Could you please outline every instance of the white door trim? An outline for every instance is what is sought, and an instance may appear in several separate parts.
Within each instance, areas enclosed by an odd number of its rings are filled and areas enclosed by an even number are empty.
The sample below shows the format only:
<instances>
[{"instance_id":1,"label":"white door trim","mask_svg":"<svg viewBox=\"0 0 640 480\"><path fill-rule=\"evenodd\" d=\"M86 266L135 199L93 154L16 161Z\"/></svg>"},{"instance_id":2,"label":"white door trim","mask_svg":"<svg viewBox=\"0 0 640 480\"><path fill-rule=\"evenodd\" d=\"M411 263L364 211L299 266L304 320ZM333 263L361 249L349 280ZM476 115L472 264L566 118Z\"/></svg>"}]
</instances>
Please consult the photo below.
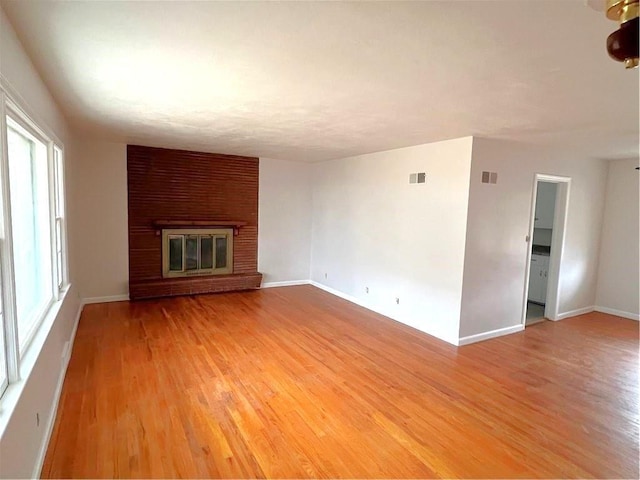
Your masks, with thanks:
<instances>
[{"instance_id":1,"label":"white door trim","mask_svg":"<svg viewBox=\"0 0 640 480\"><path fill-rule=\"evenodd\" d=\"M526 317L533 239L538 182L556 183L557 187L552 239L550 252L549 273L548 279L545 312L545 317L551 320L559 320L560 279L560 270L564 249L567 223L571 181L569 177L535 173L533 182L532 196L526 258L522 312L521 324L526 325Z\"/></svg>"}]
</instances>

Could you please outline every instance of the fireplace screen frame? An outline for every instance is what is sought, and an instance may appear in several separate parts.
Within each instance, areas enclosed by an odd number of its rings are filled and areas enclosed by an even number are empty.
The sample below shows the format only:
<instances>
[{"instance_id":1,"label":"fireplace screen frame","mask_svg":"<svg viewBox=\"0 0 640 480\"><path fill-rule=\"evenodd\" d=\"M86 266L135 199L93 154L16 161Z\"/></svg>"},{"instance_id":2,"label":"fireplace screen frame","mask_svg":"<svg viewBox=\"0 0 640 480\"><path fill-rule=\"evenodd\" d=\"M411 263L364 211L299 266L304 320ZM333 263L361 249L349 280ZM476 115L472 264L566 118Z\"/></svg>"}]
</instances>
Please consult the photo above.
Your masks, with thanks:
<instances>
[{"instance_id":1,"label":"fireplace screen frame","mask_svg":"<svg viewBox=\"0 0 640 480\"><path fill-rule=\"evenodd\" d=\"M162 268L163 278L187 277L211 275L221 275L233 273L233 242L234 232L232 228L206 228L192 229L181 228L177 229L162 229ZM181 239L181 270L171 269L170 254L170 240ZM187 269L187 237L197 237L197 267L194 269ZM202 262L202 237L212 237L212 256L211 260L212 268L201 268ZM226 255L224 266L216 268L217 263L216 250L217 239L226 238Z\"/></svg>"}]
</instances>

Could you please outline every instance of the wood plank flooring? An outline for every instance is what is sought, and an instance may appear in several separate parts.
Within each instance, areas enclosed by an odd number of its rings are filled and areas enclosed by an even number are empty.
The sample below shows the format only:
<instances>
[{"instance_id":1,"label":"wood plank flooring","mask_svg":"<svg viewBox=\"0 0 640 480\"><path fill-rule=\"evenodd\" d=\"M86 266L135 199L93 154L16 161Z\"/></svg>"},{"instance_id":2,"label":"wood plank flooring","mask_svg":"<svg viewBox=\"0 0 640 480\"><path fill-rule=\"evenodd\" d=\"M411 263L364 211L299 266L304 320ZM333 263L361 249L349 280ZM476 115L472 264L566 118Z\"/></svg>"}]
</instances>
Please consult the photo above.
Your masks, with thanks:
<instances>
[{"instance_id":1,"label":"wood plank flooring","mask_svg":"<svg viewBox=\"0 0 640 480\"><path fill-rule=\"evenodd\" d=\"M167 477L278 477L406 478L443 477L504 478L523 477L638 478L638 322L597 313L535 325L521 333L457 348L309 286L299 286L248 292L86 306L80 322L56 420L42 474L44 478Z\"/></svg>"}]
</instances>

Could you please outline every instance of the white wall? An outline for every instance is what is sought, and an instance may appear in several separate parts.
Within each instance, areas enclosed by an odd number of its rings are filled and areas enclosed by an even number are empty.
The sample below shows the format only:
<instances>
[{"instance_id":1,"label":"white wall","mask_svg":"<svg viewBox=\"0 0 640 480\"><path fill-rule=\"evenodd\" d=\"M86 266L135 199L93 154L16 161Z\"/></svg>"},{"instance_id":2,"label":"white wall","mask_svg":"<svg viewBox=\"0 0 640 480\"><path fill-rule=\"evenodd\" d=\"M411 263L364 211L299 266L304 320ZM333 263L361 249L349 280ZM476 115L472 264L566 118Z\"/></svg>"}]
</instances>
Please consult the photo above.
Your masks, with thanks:
<instances>
[{"instance_id":1,"label":"white wall","mask_svg":"<svg viewBox=\"0 0 640 480\"><path fill-rule=\"evenodd\" d=\"M21 369L21 380L11 385L4 394L0 414L0 475L4 478L19 478L37 475L46 444L48 428L52 423L62 378L66 365L65 344L71 339L80 304L75 285L78 280L75 269L76 262L74 255L75 239L69 238L71 288L64 300L57 315L45 322L25 355ZM65 175L68 181L73 177L76 160L73 155L72 139L66 122L22 47L11 25L0 7L0 73L9 90L17 96L17 101L38 124L57 136L65 145ZM77 222L72 205L68 205L68 225L70 229ZM40 417L40 425L36 426L36 412Z\"/></svg>"},{"instance_id":2,"label":"white wall","mask_svg":"<svg viewBox=\"0 0 640 480\"><path fill-rule=\"evenodd\" d=\"M79 280L78 287L81 298L126 297L128 293L128 214L126 145L121 143L113 143L91 140L76 141L75 156L77 163L72 180L67 185L77 220L70 235L75 239L74 253L77 263L76 270Z\"/></svg>"},{"instance_id":3,"label":"white wall","mask_svg":"<svg viewBox=\"0 0 640 480\"><path fill-rule=\"evenodd\" d=\"M640 268L639 249L639 172L634 169L638 166L638 159L608 161L608 171L605 206L599 264L596 303L598 309L626 317L638 319L639 311L639 272Z\"/></svg>"},{"instance_id":4,"label":"white wall","mask_svg":"<svg viewBox=\"0 0 640 480\"><path fill-rule=\"evenodd\" d=\"M559 313L563 314L594 306L607 164L603 161L575 157L568 153L504 141L475 138L471 174L460 335L464 337L518 325L521 321L523 296L528 245L524 240L528 233L534 174L539 173L567 176L572 178L564 257L560 269L560 286ZM481 183L482 170L498 172L498 182L494 185Z\"/></svg>"},{"instance_id":5,"label":"white wall","mask_svg":"<svg viewBox=\"0 0 640 480\"><path fill-rule=\"evenodd\" d=\"M519 323L526 256L525 237L534 171L573 177L565 260L561 267L561 311L570 311L594 304L605 169L604 163L489 141L474 141L473 167L471 163L472 138L467 138L331 161L307 167L266 159L261 163L260 264L266 282L304 279L308 271L307 252L311 246L311 278L377 311L453 343L463 336ZM11 25L0 7L0 74L34 119L54 132L65 144L71 289L59 312L43 332L42 347L19 382L11 386L6 395L18 398L13 409L3 405L0 438L0 476L10 478L37 476L66 363L65 344L71 340L79 305L78 290L84 298L126 294L127 278L126 195L126 163L124 145L90 141L75 142L62 115L19 42ZM613 297L608 289L610 272L634 280L614 267L620 262L611 254L613 234L604 239L602 277L598 293L598 302L633 311L632 296ZM499 172L498 185L482 186L477 173L484 169ZM407 185L409 172L427 171L427 185ZM307 168L313 173L312 209L302 183L309 180ZM604 219L613 231L619 223L612 206ZM284 248L280 231L293 227L295 233ZM309 210L313 214L312 242L308 242ZM615 206L619 197L610 194L610 204ZM40 426L35 425L36 412L40 417Z\"/></svg>"},{"instance_id":6,"label":"white wall","mask_svg":"<svg viewBox=\"0 0 640 480\"><path fill-rule=\"evenodd\" d=\"M261 158L259 180L259 219L258 252L258 270L263 273L263 284L308 280L310 273L311 220L312 216L311 199L311 164Z\"/></svg>"},{"instance_id":7,"label":"white wall","mask_svg":"<svg viewBox=\"0 0 640 480\"><path fill-rule=\"evenodd\" d=\"M313 179L313 216L311 277L314 282L325 285L373 310L450 342L457 341L461 298L472 137L453 140L347 158L314 164ZM426 184L408 184L411 172L426 172Z\"/></svg>"},{"instance_id":8,"label":"white wall","mask_svg":"<svg viewBox=\"0 0 640 480\"><path fill-rule=\"evenodd\" d=\"M77 265L76 271L81 298L93 300L110 297L118 298L128 295L128 219L126 156L126 145L89 139L76 142L74 149L78 165L74 169L68 188L77 221L70 235L75 239L74 255ZM309 280L311 219L310 164L268 159L260 159L259 208L258 269L264 274L263 283Z\"/></svg>"},{"instance_id":9,"label":"white wall","mask_svg":"<svg viewBox=\"0 0 640 480\"><path fill-rule=\"evenodd\" d=\"M535 228L533 238L533 244L543 246L551 246L553 229Z\"/></svg>"}]
</instances>

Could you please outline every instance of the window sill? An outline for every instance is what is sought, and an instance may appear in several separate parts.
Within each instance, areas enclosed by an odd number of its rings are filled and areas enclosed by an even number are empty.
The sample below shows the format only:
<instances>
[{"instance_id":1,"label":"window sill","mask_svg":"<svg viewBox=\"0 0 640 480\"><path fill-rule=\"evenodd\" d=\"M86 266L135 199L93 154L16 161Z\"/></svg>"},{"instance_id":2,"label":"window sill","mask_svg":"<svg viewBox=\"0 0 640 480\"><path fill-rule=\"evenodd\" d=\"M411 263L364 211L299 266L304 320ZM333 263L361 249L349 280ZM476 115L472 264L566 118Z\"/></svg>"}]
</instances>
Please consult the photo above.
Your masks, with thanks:
<instances>
[{"instance_id":1,"label":"window sill","mask_svg":"<svg viewBox=\"0 0 640 480\"><path fill-rule=\"evenodd\" d=\"M15 410L19 403L23 393L54 324L71 289L71 285L67 285L62 291L59 299L52 304L23 354L20 361L20 365L19 369L20 379L9 384L0 400L0 439L2 439ZM69 355L70 352L61 352L65 355ZM46 420L45 416L42 420Z\"/></svg>"}]
</instances>

